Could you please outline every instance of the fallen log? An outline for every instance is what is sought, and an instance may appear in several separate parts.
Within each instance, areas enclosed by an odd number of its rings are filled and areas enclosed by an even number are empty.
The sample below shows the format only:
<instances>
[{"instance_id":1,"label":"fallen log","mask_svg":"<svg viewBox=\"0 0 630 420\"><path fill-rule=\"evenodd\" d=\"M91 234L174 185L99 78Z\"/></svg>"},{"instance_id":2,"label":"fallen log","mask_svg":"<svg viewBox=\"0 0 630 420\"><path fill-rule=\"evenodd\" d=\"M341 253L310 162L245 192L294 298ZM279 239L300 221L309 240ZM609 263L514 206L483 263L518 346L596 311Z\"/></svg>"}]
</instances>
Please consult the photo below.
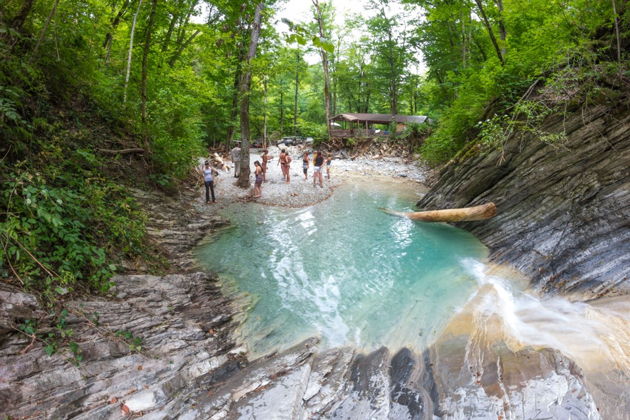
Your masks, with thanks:
<instances>
[{"instance_id":1,"label":"fallen log","mask_svg":"<svg viewBox=\"0 0 630 420\"><path fill-rule=\"evenodd\" d=\"M495 204L491 202L486 204L472 207L416 212L401 212L389 209L381 208L385 213L408 218L412 220L418 220L428 222L450 222L477 221L491 218L496 215L496 208Z\"/></svg>"}]
</instances>

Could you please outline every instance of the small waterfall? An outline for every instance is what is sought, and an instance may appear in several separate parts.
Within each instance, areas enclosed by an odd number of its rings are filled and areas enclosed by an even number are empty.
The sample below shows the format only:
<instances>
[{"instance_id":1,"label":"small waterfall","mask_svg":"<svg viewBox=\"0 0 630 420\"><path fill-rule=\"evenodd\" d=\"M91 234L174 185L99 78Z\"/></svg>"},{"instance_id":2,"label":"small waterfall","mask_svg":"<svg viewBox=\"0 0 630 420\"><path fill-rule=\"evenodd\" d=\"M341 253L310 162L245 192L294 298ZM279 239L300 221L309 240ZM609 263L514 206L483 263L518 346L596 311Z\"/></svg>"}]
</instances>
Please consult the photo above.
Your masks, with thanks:
<instances>
[{"instance_id":1,"label":"small waterfall","mask_svg":"<svg viewBox=\"0 0 630 420\"><path fill-rule=\"evenodd\" d=\"M630 391L627 386L630 381L630 299L626 296L604 298L588 302L573 302L563 296L542 296L534 290L519 286L518 281L511 281L503 268L489 266L473 259L464 259L463 264L478 282L479 288L471 297L463 310L454 319L466 319L465 326L470 337L466 349L466 363L471 371L483 371L485 352L495 343L505 343L514 353L528 346L537 349L552 348L571 358L582 370L586 384L602 412L607 414L605 418L624 419L630 417ZM446 328L446 334L455 330L452 324ZM458 327L461 333L461 322Z\"/></svg>"},{"instance_id":2,"label":"small waterfall","mask_svg":"<svg viewBox=\"0 0 630 420\"><path fill-rule=\"evenodd\" d=\"M584 369L591 367L598 369L605 366L630 373L630 299L623 297L602 299L590 302L572 302L563 296L542 296L532 289L521 289L505 278L492 273L492 269L477 260L465 259L464 264L477 280L480 288L471 299L476 300L479 305L474 309L476 327L483 330L494 315L501 319L504 337L509 344L554 348L571 357Z\"/></svg>"}]
</instances>

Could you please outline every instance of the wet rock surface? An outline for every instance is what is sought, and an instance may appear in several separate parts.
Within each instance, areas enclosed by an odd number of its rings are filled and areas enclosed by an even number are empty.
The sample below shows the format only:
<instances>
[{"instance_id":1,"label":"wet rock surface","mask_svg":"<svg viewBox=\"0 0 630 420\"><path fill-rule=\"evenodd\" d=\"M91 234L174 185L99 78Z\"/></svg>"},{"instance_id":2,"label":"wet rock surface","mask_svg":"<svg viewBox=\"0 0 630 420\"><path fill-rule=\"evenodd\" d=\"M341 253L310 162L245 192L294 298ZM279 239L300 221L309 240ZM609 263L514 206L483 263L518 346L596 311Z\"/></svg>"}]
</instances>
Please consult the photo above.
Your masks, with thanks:
<instances>
[{"instance_id":1,"label":"wet rock surface","mask_svg":"<svg viewBox=\"0 0 630 420\"><path fill-rule=\"evenodd\" d=\"M241 314L229 298L223 295L213 275L197 272L191 249L209 230L227 223L199 204L195 193L177 200L136 191L150 212L149 232L174 263L174 273L165 276L137 275L118 276L112 296L71 301L68 322L82 351L83 362L76 364L67 350L48 357L40 344L23 335L7 332L18 322L41 312L33 296L8 288L0 288L0 329L7 329L0 336L0 414L15 418L44 419L111 419L128 418L159 419L497 419L570 418L577 419L601 418L578 366L555 350L526 348L514 351L499 343L481 345L477 337L469 333L447 335L421 354L409 349L392 351L384 348L365 354L351 348L319 349L316 337L285 351L249 361L245 349L236 344L235 333Z\"/></svg>"},{"instance_id":2,"label":"wet rock surface","mask_svg":"<svg viewBox=\"0 0 630 420\"><path fill-rule=\"evenodd\" d=\"M471 206L492 201L497 205L498 216L488 221L465 223L459 225L472 232L490 247L494 261L508 263L523 271L543 290L575 294L584 298L630 293L630 163L630 100L626 94L616 105L602 105L581 109L569 114L549 116L543 128L546 132L566 132L567 142L551 146L531 136L509 139L503 148L487 153L470 150L472 157L455 161L443 169L438 181L418 204L419 208L430 209Z\"/></svg>"}]
</instances>

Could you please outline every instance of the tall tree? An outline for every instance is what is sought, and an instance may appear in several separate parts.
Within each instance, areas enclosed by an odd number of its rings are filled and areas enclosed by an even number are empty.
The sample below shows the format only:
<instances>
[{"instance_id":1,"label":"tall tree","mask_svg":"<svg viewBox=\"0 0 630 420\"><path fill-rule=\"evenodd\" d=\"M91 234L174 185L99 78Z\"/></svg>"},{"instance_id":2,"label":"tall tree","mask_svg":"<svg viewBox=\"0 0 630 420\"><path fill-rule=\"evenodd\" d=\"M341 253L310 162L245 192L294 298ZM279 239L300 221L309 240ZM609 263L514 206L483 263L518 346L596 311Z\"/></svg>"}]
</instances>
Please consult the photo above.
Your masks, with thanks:
<instances>
[{"instance_id":1,"label":"tall tree","mask_svg":"<svg viewBox=\"0 0 630 420\"><path fill-rule=\"evenodd\" d=\"M483 23L487 31L489 36L498 58L502 65L504 64L504 59L502 51L498 43L491 24L489 20L483 5L482 0L475 0L475 2L482 18Z\"/></svg>"},{"instance_id":2,"label":"tall tree","mask_svg":"<svg viewBox=\"0 0 630 420\"><path fill-rule=\"evenodd\" d=\"M251 25L249 46L245 62L245 68L243 72L239 87L240 115L241 137L241 170L237 185L243 188L248 188L250 184L250 167L249 149L250 139L249 114L250 91L251 89L252 67L252 61L255 56L261 29L262 13L264 6L264 1L259 1L255 8L253 21Z\"/></svg>"},{"instance_id":3,"label":"tall tree","mask_svg":"<svg viewBox=\"0 0 630 420\"><path fill-rule=\"evenodd\" d=\"M299 88L299 84L300 66L302 59L299 49L295 49L295 67L294 96L293 119L293 134L296 135L298 134L297 122L298 116L298 104Z\"/></svg>"},{"instance_id":4,"label":"tall tree","mask_svg":"<svg viewBox=\"0 0 630 420\"><path fill-rule=\"evenodd\" d=\"M127 99L127 92L131 70L132 56L134 40L135 29L138 15L140 11L143 0L138 0L138 5L135 13L133 17L129 44L127 63L124 85L123 92L123 103L126 103Z\"/></svg>"},{"instance_id":5,"label":"tall tree","mask_svg":"<svg viewBox=\"0 0 630 420\"><path fill-rule=\"evenodd\" d=\"M330 120L331 116L330 79L329 68L328 53L322 44L319 49L322 61L322 67L324 75L324 90L325 110L326 124L329 138L330 136L331 122ZM327 40L323 12L319 0L312 0L314 7L315 19L317 23L320 40Z\"/></svg>"},{"instance_id":6,"label":"tall tree","mask_svg":"<svg viewBox=\"0 0 630 420\"><path fill-rule=\"evenodd\" d=\"M147 119L147 101L148 97L147 92L148 66L148 60L150 49L151 39L155 18L158 0L152 0L148 22L145 31L145 36L143 50L140 90L141 108L141 121L143 132L143 140L145 149L147 152L150 150Z\"/></svg>"}]
</instances>

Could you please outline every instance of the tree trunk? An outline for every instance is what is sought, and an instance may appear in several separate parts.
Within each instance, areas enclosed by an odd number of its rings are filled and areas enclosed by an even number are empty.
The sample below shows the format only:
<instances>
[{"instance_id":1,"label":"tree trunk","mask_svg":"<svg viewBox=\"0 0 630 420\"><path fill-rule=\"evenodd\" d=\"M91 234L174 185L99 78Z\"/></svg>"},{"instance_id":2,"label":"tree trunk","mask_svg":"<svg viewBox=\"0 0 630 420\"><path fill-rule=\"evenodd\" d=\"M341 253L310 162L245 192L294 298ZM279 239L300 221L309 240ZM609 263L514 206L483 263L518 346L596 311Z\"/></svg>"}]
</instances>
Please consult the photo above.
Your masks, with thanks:
<instances>
[{"instance_id":1,"label":"tree trunk","mask_svg":"<svg viewBox=\"0 0 630 420\"><path fill-rule=\"evenodd\" d=\"M150 150L149 145L148 127L147 118L147 98L148 61L153 26L154 24L158 0L152 0L151 8L147 25L145 32L145 40L143 49L142 68L140 89L141 107L141 119L142 125L144 146L146 150Z\"/></svg>"},{"instance_id":2,"label":"tree trunk","mask_svg":"<svg viewBox=\"0 0 630 420\"><path fill-rule=\"evenodd\" d=\"M294 105L293 128L293 134L297 136L297 127L298 105L299 82L299 78L300 56L299 51L296 51L296 59L295 78L294 101Z\"/></svg>"},{"instance_id":3,"label":"tree trunk","mask_svg":"<svg viewBox=\"0 0 630 420\"><path fill-rule=\"evenodd\" d=\"M35 2L35 0L24 0L20 9L18 13L11 22L11 26L17 31L21 30L27 18L30 13Z\"/></svg>"},{"instance_id":4,"label":"tree trunk","mask_svg":"<svg viewBox=\"0 0 630 420\"><path fill-rule=\"evenodd\" d=\"M280 131L281 135L284 135L284 124L285 126L284 117L284 90L282 85L279 87L281 88L280 93L280 100L279 104L280 108Z\"/></svg>"},{"instance_id":5,"label":"tree trunk","mask_svg":"<svg viewBox=\"0 0 630 420\"><path fill-rule=\"evenodd\" d=\"M326 124L327 126L328 136L330 139L330 116L331 118L330 111L331 108L330 103L330 79L329 72L328 53L322 48L320 48L320 54L322 58L322 64L324 76L324 87L325 107ZM318 25L320 38L325 39L325 34L323 22L323 16L320 7L319 0L312 0L313 5L315 6L316 18Z\"/></svg>"},{"instance_id":6,"label":"tree trunk","mask_svg":"<svg viewBox=\"0 0 630 420\"><path fill-rule=\"evenodd\" d=\"M132 25L130 35L130 40L125 78L124 84L123 99L123 103L126 103L127 97L127 92L130 75L132 58L134 36L137 19L143 0L138 0L138 5L132 21Z\"/></svg>"},{"instance_id":7,"label":"tree trunk","mask_svg":"<svg viewBox=\"0 0 630 420\"><path fill-rule=\"evenodd\" d=\"M183 52L188 46L201 32L200 30L196 30L187 40L180 44L178 48L169 61L169 67L173 67L176 62L179 58Z\"/></svg>"},{"instance_id":8,"label":"tree trunk","mask_svg":"<svg viewBox=\"0 0 630 420\"><path fill-rule=\"evenodd\" d=\"M180 15L176 13L173 13L172 18L171 18L167 32L163 40L161 49L162 53L166 52L176 24L180 17ZM182 3L178 1L177 4L177 9L179 9L179 5Z\"/></svg>"},{"instance_id":9,"label":"tree trunk","mask_svg":"<svg viewBox=\"0 0 630 420\"><path fill-rule=\"evenodd\" d=\"M45 36L51 21L55 14L59 3L59 0L55 0L55 2L49 14L44 26L41 30L36 44L33 50L32 57L35 57L40 46Z\"/></svg>"},{"instance_id":10,"label":"tree trunk","mask_svg":"<svg viewBox=\"0 0 630 420\"><path fill-rule=\"evenodd\" d=\"M475 0L475 2L481 15L483 21L495 50L498 57L502 65L504 65L504 59L493 30L491 25L486 15L482 5L481 0Z\"/></svg>"},{"instance_id":11,"label":"tree trunk","mask_svg":"<svg viewBox=\"0 0 630 420\"><path fill-rule=\"evenodd\" d=\"M238 104L239 85L241 77L242 71L242 63L241 56L239 53L239 57L236 64L233 87L232 104L230 114L230 119L227 134L227 142L226 147L228 152L231 148L231 146L236 129L236 122L238 115L238 110L239 102Z\"/></svg>"},{"instance_id":12,"label":"tree trunk","mask_svg":"<svg viewBox=\"0 0 630 420\"><path fill-rule=\"evenodd\" d=\"M267 111L268 101L268 80L266 75L263 80L263 90L264 94L263 103L263 140L262 145L263 143L263 148L267 148L267 129L268 115Z\"/></svg>"},{"instance_id":13,"label":"tree trunk","mask_svg":"<svg viewBox=\"0 0 630 420\"><path fill-rule=\"evenodd\" d=\"M130 4L130 0L125 0L121 8L115 17L111 22L111 27L106 35L103 43L103 47L106 51L105 60L106 64L109 60L110 54L113 41L113 34L117 28L120 23Z\"/></svg>"},{"instance_id":14,"label":"tree trunk","mask_svg":"<svg viewBox=\"0 0 630 420\"><path fill-rule=\"evenodd\" d=\"M502 56L505 57L506 51L505 47L506 43L507 34L505 25L503 17L504 13L503 0L495 0L495 4L496 4L499 11L499 17L498 21L499 31L499 35L502 42L501 48Z\"/></svg>"},{"instance_id":15,"label":"tree trunk","mask_svg":"<svg viewBox=\"0 0 630 420\"><path fill-rule=\"evenodd\" d=\"M246 67L241 80L239 88L240 110L241 140L241 166L240 175L238 181L238 186L242 188L248 188L250 184L249 151L250 132L249 125L249 104L250 88L252 71L251 67L252 61L255 56L261 29L262 13L264 4L262 1L257 4L251 29L250 41L245 63Z\"/></svg>"},{"instance_id":16,"label":"tree trunk","mask_svg":"<svg viewBox=\"0 0 630 420\"><path fill-rule=\"evenodd\" d=\"M450 222L477 221L491 218L496 215L496 206L493 202L482 205L473 207L429 211L413 212L400 212L381 208L381 210L389 214L408 218L412 220L416 220L428 222Z\"/></svg>"},{"instance_id":17,"label":"tree trunk","mask_svg":"<svg viewBox=\"0 0 630 420\"><path fill-rule=\"evenodd\" d=\"M619 29L618 14L615 0L612 0L612 5L614 16L614 24L616 37L617 49L617 59L620 64L621 62L621 48L620 33Z\"/></svg>"}]
</instances>

